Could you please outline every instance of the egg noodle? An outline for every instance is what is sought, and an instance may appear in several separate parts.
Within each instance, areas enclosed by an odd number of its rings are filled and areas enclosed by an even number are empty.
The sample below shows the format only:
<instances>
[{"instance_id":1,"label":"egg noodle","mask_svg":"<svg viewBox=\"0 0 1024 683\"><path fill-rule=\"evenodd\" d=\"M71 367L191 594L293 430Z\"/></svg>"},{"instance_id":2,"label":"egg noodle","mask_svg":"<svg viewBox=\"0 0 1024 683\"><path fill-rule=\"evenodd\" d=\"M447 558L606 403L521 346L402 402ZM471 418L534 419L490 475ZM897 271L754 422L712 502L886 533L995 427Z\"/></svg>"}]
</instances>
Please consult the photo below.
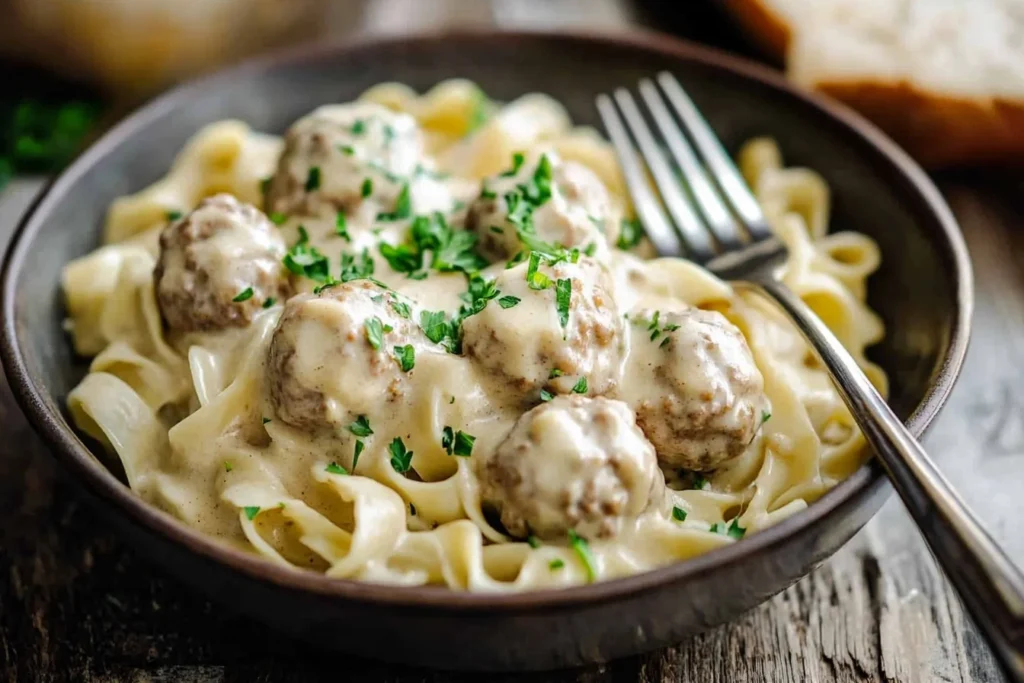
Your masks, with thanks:
<instances>
[{"instance_id":1,"label":"egg noodle","mask_svg":"<svg viewBox=\"0 0 1024 683\"><path fill-rule=\"evenodd\" d=\"M67 399L76 426L120 458L130 487L141 497L202 532L282 566L321 572L331 577L400 584L435 584L471 591L514 591L566 586L634 574L729 544L802 510L864 462L866 444L810 347L770 303L736 290L690 261L653 257L648 243L622 232L604 255L619 311L703 309L721 312L741 331L763 380L768 408L751 443L736 457L706 473L655 470L668 481L663 494L609 537L513 538L482 501L478 462L492 454L528 407L488 398L495 381L467 353L419 352L404 380L402 399L324 442L278 417L266 384L267 354L286 301L268 299L248 324L175 338L167 330L153 283L161 230L209 196L222 192L263 208L265 179L276 174L283 140L231 120L210 124L194 135L161 181L111 204L101 247L65 266L62 281L75 352L93 358L88 373ZM535 160L540 153L588 167L606 187L615 211L628 215L629 201L613 149L595 130L573 126L563 106L549 97L532 93L503 106L487 101L471 82L451 79L420 95L400 84L379 84L358 100L411 118L424 146L423 162L448 198L474 200L483 180L506 171L518 153ZM866 279L879 266L880 252L871 238L850 232L829 233L829 187L814 170L784 167L778 146L769 139L754 139L739 152L738 164L790 255L783 280L823 319L883 393L887 378L863 353L884 336L881 321L865 304ZM416 281L378 256L378 242L402 244L409 221L376 222L362 213L349 217L347 238L340 238L332 216L272 216L288 246L304 240L329 258L332 274L343 250L357 259L363 246L374 261L373 277L411 301L417 322L426 309L457 310L468 279L464 272L432 272ZM482 268L483 277L501 277L505 262ZM452 454L453 426L465 452ZM306 293L319 283L306 279L294 287ZM653 329L641 320L639 335ZM491 300L494 317L504 312Z\"/></svg>"}]
</instances>

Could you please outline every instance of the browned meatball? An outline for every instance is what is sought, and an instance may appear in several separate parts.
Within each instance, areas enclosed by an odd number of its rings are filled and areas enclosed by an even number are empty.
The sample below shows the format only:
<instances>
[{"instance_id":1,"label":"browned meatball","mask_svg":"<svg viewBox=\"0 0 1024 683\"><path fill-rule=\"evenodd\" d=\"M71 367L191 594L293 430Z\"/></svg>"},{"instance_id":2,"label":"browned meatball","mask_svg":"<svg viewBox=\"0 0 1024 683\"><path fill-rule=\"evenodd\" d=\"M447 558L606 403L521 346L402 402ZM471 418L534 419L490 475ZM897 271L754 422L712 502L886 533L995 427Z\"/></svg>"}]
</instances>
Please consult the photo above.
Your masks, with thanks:
<instances>
[{"instance_id":1,"label":"browned meatball","mask_svg":"<svg viewBox=\"0 0 1024 683\"><path fill-rule=\"evenodd\" d=\"M530 534L547 539L565 539L570 530L586 538L603 538L617 535L625 519L634 518L650 507L660 507L664 494L664 482L653 448L636 425L631 411L623 402L598 397L564 396L538 406L522 416L508 436L493 454L478 465L482 500L498 509L502 523L511 535L522 538Z\"/></svg>"},{"instance_id":2,"label":"browned meatball","mask_svg":"<svg viewBox=\"0 0 1024 683\"><path fill-rule=\"evenodd\" d=\"M630 360L626 371L630 379L617 394L636 411L638 424L656 448L659 460L667 466L706 472L741 454L750 443L769 412L769 403L764 394L763 379L742 333L719 312L690 309L682 312L637 311L630 313L632 340Z\"/></svg>"},{"instance_id":3,"label":"browned meatball","mask_svg":"<svg viewBox=\"0 0 1024 683\"><path fill-rule=\"evenodd\" d=\"M419 131L412 116L395 112L376 104L358 103L322 106L293 124L285 135L285 147L267 191L266 204L268 211L286 214L318 215L324 210L352 210L367 198L377 202L381 211L390 211L405 183L414 173L424 154Z\"/></svg>"},{"instance_id":4,"label":"browned meatball","mask_svg":"<svg viewBox=\"0 0 1024 683\"><path fill-rule=\"evenodd\" d=\"M603 264L582 256L576 264L568 262L540 266L536 272L547 281L545 288L535 289L527 280L530 265L526 263L501 271L494 283L502 296L515 296L521 301L508 309L492 302L481 312L466 319L463 324L463 346L466 354L482 367L502 378L502 383L528 401L539 401L540 389L545 386L555 393L569 393L576 386L578 392L599 395L610 391L618 382L625 351L623 322L611 293L611 277ZM562 311L559 306L559 289L570 295Z\"/></svg>"},{"instance_id":5,"label":"browned meatball","mask_svg":"<svg viewBox=\"0 0 1024 683\"><path fill-rule=\"evenodd\" d=\"M266 376L269 394L277 415L289 424L302 429L334 429L345 426L362 414L372 418L404 393L403 379L407 374L396 359L394 347L421 344L421 331L404 315L409 310L397 294L365 279L329 287L316 295L298 295L287 302L269 346Z\"/></svg>"},{"instance_id":6,"label":"browned meatball","mask_svg":"<svg viewBox=\"0 0 1024 683\"><path fill-rule=\"evenodd\" d=\"M268 299L278 299L287 295L288 287L282 260L287 248L276 227L257 209L226 194L220 194L204 200L190 213L167 226L159 236L160 254L154 271L156 295L164 319L171 330L187 332L246 326Z\"/></svg>"},{"instance_id":7,"label":"browned meatball","mask_svg":"<svg viewBox=\"0 0 1024 683\"><path fill-rule=\"evenodd\" d=\"M527 248L521 240L515 224L509 220L509 193L516 194L517 188L531 184L538 175L550 178L551 196L531 212L532 233L540 240L570 248L586 249L600 259L606 258L608 245L617 238L618 218L606 189L596 174L584 165L572 161L564 162L550 153L524 164L514 174L494 176L483 181L485 190L469 207L466 220L467 229L477 232L481 251L492 260L506 259Z\"/></svg>"}]
</instances>

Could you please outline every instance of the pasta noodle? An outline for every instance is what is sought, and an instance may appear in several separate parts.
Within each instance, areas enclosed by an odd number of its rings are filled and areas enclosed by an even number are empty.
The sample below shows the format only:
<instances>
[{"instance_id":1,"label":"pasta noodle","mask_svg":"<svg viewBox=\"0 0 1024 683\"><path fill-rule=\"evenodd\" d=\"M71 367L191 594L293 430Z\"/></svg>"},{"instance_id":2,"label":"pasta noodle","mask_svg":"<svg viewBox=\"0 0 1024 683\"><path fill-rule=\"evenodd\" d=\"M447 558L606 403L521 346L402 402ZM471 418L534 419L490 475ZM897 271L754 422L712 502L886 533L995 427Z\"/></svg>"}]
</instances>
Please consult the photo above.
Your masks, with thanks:
<instances>
[{"instance_id":1,"label":"pasta noodle","mask_svg":"<svg viewBox=\"0 0 1024 683\"><path fill-rule=\"evenodd\" d=\"M619 310L679 312L691 306L723 314L741 333L762 379L766 409L753 436L738 455L697 473L661 464L653 489L664 494L609 535L525 542L505 517L496 518L478 461L499 451L528 407L494 397L496 381L479 367L481 351L466 347L461 354L419 349L403 399L362 428L353 422L333 440L318 440L296 425L313 413L285 418L267 378L287 296L265 298L246 324L173 335L153 276L162 252L160 232L207 197L223 192L262 207L261 180L282 173L293 143L253 131L237 120L206 126L186 146L162 180L111 205L101 248L67 265L62 278L75 351L94 357L89 373L67 398L76 425L119 457L133 491L197 528L279 565L322 572L331 577L409 585L431 583L460 590L512 591L565 586L633 574L721 547L797 513L862 464L866 447L854 421L806 343L779 312L757 297L743 295L691 262L652 256L645 240L629 251L595 246L595 258L608 265ZM407 192L416 206L431 206L431 191L470 202L520 154L531 160L545 154L586 167L608 191L610 217L629 212L629 201L614 152L595 130L574 127L564 107L545 95L530 94L503 106L488 101L472 82L452 79L421 95L400 84L381 84L364 93L360 102L396 112L424 137L423 181ZM866 302L866 280L881 262L875 242L857 233L829 233L830 187L813 170L785 167L777 144L766 138L749 141L738 155L739 166L790 256L783 279L826 322L880 390L886 391L885 373L865 357L865 350L883 337L883 326ZM304 206L281 216L264 207L289 245L308 243L331 260L342 249L355 269L361 254L403 245L408 224L355 208L345 221L321 206ZM407 300L419 316L432 307L452 312L465 303L467 275L442 271L417 281L377 258L373 274L389 286L395 311ZM464 339L492 313L514 313L519 298L513 303L493 298L474 318L462 318ZM656 317L627 323L642 326L636 339L676 333ZM596 371L562 394L601 394ZM306 182L306 192L335 180L319 168ZM472 457L461 457L450 441L467 435ZM605 392L633 406L628 386ZM308 292L317 283L307 279L295 287ZM616 240L610 221L603 226L612 245ZM502 264L482 271L500 278ZM466 220L457 200L451 214ZM397 215L405 199L391 197Z\"/></svg>"}]
</instances>

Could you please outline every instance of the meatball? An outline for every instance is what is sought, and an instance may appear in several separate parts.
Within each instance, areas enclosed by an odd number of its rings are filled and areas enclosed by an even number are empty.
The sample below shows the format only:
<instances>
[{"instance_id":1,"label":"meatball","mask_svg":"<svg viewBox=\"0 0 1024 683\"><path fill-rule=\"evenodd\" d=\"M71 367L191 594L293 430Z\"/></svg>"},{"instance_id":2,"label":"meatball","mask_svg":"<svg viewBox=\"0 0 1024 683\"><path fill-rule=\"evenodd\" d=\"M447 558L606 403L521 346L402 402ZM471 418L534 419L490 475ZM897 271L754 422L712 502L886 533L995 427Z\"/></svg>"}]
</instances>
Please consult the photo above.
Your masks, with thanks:
<instances>
[{"instance_id":1,"label":"meatball","mask_svg":"<svg viewBox=\"0 0 1024 683\"><path fill-rule=\"evenodd\" d=\"M540 265L529 282L531 263L524 263L503 271L496 277L495 286L502 298L514 297L520 301L507 309L500 305L501 300L490 303L479 313L463 321L463 349L475 363L499 377L503 385L530 401L539 400L541 388L547 387L555 393L586 393L597 396L612 390L617 384L625 355L625 332L622 319L612 295L613 282L604 264L582 256L576 264L567 261Z\"/></svg>"},{"instance_id":2,"label":"meatball","mask_svg":"<svg viewBox=\"0 0 1024 683\"><path fill-rule=\"evenodd\" d=\"M506 259L527 248L521 241L516 222L522 226L523 209L516 208L523 196L534 206L530 212L532 232L539 240L571 248L575 247L601 257L607 254L608 244L616 239L618 222L608 192L596 174L584 165L572 161L562 162L556 155L548 153L531 163L521 163L514 171L487 179L481 194L468 208L466 227L478 234L480 250L491 260ZM550 185L550 197L534 196L536 188Z\"/></svg>"},{"instance_id":3,"label":"meatball","mask_svg":"<svg viewBox=\"0 0 1024 683\"><path fill-rule=\"evenodd\" d=\"M656 448L659 460L668 467L708 471L741 454L750 443L769 412L762 376L740 331L719 312L691 309L681 312L659 312L644 310L631 313L633 339L629 369L630 383L619 394L636 412L638 424Z\"/></svg>"},{"instance_id":4,"label":"meatball","mask_svg":"<svg viewBox=\"0 0 1024 683\"><path fill-rule=\"evenodd\" d=\"M279 160L277 169L268 186L265 200L267 211L289 215L320 215L324 210L349 212L358 207L367 196L390 210L396 202L407 178L413 174L422 157L423 150L420 132L413 117L371 103L322 106L293 124L286 134L284 150Z\"/></svg>"},{"instance_id":5,"label":"meatball","mask_svg":"<svg viewBox=\"0 0 1024 683\"><path fill-rule=\"evenodd\" d=\"M269 395L277 416L290 425L307 430L343 428L361 415L378 415L386 404L403 396L403 371L396 359L395 346L417 345L422 341L418 328L405 316L408 304L395 293L365 279L328 287L317 295L304 294L294 297L287 302L269 346L266 374Z\"/></svg>"},{"instance_id":6,"label":"meatball","mask_svg":"<svg viewBox=\"0 0 1024 683\"><path fill-rule=\"evenodd\" d=\"M287 297L288 282L282 261L287 249L277 228L258 209L224 193L204 200L190 213L165 227L159 238L160 253L154 272L156 296L164 319L170 329L185 332L246 326L267 300Z\"/></svg>"},{"instance_id":7,"label":"meatball","mask_svg":"<svg viewBox=\"0 0 1024 683\"><path fill-rule=\"evenodd\" d=\"M570 530L586 538L604 538L616 535L625 520L636 517L649 507L659 507L664 495L665 484L652 446L637 427L631 410L622 402L599 397L565 396L538 406L523 415L493 454L478 464L482 500L499 511L502 523L511 535L522 538L530 534L546 539L564 539Z\"/></svg>"}]
</instances>

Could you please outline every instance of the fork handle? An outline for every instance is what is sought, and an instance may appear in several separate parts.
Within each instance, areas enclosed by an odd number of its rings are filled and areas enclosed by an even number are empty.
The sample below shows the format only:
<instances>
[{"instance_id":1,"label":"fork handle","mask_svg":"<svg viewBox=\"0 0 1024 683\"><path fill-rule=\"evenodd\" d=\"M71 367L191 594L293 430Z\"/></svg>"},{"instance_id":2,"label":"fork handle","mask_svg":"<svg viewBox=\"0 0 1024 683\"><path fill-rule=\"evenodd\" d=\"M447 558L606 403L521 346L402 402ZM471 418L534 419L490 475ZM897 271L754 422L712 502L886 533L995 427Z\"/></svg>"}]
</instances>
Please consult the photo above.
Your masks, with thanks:
<instances>
[{"instance_id":1,"label":"fork handle","mask_svg":"<svg viewBox=\"0 0 1024 683\"><path fill-rule=\"evenodd\" d=\"M987 638L1008 679L1012 681L1024 681L1024 577L987 532L920 445L890 408L836 337L799 297L781 282L773 279L757 283L747 282L736 284L770 296L780 305L819 354L847 406L886 470L890 479L974 621Z\"/></svg>"}]
</instances>

